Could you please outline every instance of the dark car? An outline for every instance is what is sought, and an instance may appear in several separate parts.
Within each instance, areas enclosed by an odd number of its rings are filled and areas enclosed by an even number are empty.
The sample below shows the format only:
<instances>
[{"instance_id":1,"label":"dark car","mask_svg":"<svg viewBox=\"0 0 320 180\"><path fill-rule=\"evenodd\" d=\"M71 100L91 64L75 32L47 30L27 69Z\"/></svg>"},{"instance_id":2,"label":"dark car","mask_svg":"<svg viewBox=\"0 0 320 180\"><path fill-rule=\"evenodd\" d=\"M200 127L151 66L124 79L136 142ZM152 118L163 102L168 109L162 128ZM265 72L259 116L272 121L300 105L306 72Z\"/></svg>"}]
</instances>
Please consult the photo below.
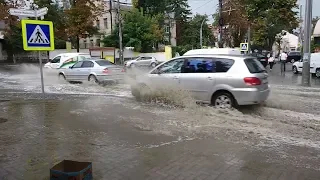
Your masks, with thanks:
<instances>
[{"instance_id":1,"label":"dark car","mask_svg":"<svg viewBox=\"0 0 320 180\"><path fill-rule=\"evenodd\" d=\"M266 67L268 64L268 60L267 55L263 55L259 53L257 53L255 52L248 55L255 57L261 62L264 67Z\"/></svg>"},{"instance_id":2,"label":"dark car","mask_svg":"<svg viewBox=\"0 0 320 180\"><path fill-rule=\"evenodd\" d=\"M290 62L293 63L297 61L301 60L301 53L299 52L289 52L288 55L286 62Z\"/></svg>"}]
</instances>

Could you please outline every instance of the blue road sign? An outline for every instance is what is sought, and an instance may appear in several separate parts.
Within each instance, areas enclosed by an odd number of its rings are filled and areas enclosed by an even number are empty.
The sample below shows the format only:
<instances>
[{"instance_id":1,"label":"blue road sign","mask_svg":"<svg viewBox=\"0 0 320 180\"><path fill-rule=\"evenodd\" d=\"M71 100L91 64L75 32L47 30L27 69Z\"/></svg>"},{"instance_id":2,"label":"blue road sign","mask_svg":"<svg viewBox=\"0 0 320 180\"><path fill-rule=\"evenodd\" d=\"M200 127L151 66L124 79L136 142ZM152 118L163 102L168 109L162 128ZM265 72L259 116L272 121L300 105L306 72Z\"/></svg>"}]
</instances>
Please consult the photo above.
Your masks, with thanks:
<instances>
[{"instance_id":1,"label":"blue road sign","mask_svg":"<svg viewBox=\"0 0 320 180\"><path fill-rule=\"evenodd\" d=\"M23 40L24 50L44 50L48 51L49 50L54 50L54 40L53 27L52 22L48 21L30 20L22 20L22 26Z\"/></svg>"}]
</instances>

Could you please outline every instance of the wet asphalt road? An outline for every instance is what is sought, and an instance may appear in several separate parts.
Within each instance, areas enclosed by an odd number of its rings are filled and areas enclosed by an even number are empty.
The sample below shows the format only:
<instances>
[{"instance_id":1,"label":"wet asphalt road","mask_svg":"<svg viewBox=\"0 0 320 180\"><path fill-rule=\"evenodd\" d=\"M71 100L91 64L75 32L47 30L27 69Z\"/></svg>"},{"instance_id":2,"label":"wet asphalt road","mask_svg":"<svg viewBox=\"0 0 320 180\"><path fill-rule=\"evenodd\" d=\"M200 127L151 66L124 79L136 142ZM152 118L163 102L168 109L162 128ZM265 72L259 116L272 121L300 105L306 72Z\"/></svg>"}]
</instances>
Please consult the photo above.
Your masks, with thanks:
<instances>
[{"instance_id":1,"label":"wet asphalt road","mask_svg":"<svg viewBox=\"0 0 320 180\"><path fill-rule=\"evenodd\" d=\"M11 67L0 68L1 79L0 84L0 179L49 179L49 168L64 159L93 162L94 179L229 179L241 179L245 180L258 179L320 179L319 153L320 149L320 95L319 80L313 79L313 87L300 87L301 75L293 75L290 71L282 74L278 71L279 65L270 73L270 79L272 86L272 92L269 99L265 104L255 107L244 107L237 111L223 111L204 106L198 106L190 100L185 108L176 108L170 105L155 103L138 102L130 95L130 86L126 84L103 87L90 84L69 84L58 80L55 72L45 71L45 89L48 94L43 98L40 93L40 88L38 68L32 65L24 65ZM287 69L291 69L289 64Z\"/></svg>"}]
</instances>

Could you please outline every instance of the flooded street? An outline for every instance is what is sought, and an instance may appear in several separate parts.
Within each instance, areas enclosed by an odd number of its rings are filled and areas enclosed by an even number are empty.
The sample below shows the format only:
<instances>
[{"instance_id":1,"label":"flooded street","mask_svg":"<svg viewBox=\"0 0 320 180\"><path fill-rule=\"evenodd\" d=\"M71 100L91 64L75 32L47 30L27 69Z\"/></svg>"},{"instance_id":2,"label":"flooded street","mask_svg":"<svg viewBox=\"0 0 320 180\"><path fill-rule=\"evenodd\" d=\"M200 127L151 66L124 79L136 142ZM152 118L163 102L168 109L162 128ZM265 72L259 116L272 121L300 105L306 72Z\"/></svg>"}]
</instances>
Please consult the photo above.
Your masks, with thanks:
<instances>
[{"instance_id":1,"label":"flooded street","mask_svg":"<svg viewBox=\"0 0 320 180\"><path fill-rule=\"evenodd\" d=\"M199 106L188 96L180 95L179 100L184 103L184 109L165 104L141 102L136 101L131 94L130 85L126 83L104 87L89 83L72 84L59 80L55 71L45 71L45 98L40 94L41 90L39 71L35 65L21 65L0 68L0 167L0 179L49 179L49 168L65 159L93 162L93 171L94 179L226 179L241 179L245 180L258 179L320 179L320 80L312 79L313 87L300 87L301 75L293 75L291 71L283 75L276 68L269 74L272 91L269 99L263 104L258 106L242 107L238 110L218 110L208 106ZM289 64L287 69L291 69Z\"/></svg>"}]
</instances>

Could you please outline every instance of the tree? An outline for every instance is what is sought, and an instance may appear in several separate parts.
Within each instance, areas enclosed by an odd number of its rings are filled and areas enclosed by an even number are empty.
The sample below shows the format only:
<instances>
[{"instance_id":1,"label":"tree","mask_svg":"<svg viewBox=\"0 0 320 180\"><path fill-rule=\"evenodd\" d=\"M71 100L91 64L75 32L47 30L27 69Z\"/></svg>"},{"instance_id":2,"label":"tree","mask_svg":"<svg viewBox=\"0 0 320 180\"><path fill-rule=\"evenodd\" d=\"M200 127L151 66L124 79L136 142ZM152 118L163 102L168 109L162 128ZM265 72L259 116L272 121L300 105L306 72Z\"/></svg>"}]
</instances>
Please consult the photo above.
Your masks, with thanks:
<instances>
[{"instance_id":1,"label":"tree","mask_svg":"<svg viewBox=\"0 0 320 180\"><path fill-rule=\"evenodd\" d=\"M9 8L16 8L20 7L24 5L24 1L16 0L0 0L0 20L5 22L6 26L6 28L4 34L4 50L6 50L8 55L8 57L7 61L15 62L15 60L14 55L24 51L23 49L22 42L22 38L21 34L22 34L20 22L16 16L11 16L9 13Z\"/></svg>"},{"instance_id":2,"label":"tree","mask_svg":"<svg viewBox=\"0 0 320 180\"><path fill-rule=\"evenodd\" d=\"M65 41L66 42L68 38L68 37L66 33L66 29L67 25L66 24L66 20L64 12L62 8L56 3L51 0L34 0L34 4L38 6L38 8L48 7L48 13L44 16L44 20L51 21L53 22L55 38L55 48L60 49L64 49L66 45Z\"/></svg>"},{"instance_id":3,"label":"tree","mask_svg":"<svg viewBox=\"0 0 320 180\"><path fill-rule=\"evenodd\" d=\"M65 11L66 15L66 24L68 25L66 29L67 35L75 39L77 50L78 53L79 51L79 42L80 38L84 38L91 35L98 34L98 29L94 25L94 23L101 13L102 13L103 9L103 2L99 1L83 0L73 0L71 3L71 8Z\"/></svg>"},{"instance_id":4,"label":"tree","mask_svg":"<svg viewBox=\"0 0 320 180\"><path fill-rule=\"evenodd\" d=\"M272 45L274 44L276 35L283 30L290 32L294 29L298 27L299 24L297 16L297 12L293 10L298 8L295 0L244 0L246 7L246 13L251 24L253 28L253 39L254 43L260 45L265 48L272 49Z\"/></svg>"},{"instance_id":5,"label":"tree","mask_svg":"<svg viewBox=\"0 0 320 180\"><path fill-rule=\"evenodd\" d=\"M134 47L136 51L143 52L152 52L153 48L158 42L162 40L163 36L163 30L159 26L157 17L152 17L149 15L145 15L137 10L138 9L133 9L133 10L124 14L123 31L123 42L124 46ZM118 27L114 29L111 35L105 37L102 41L105 46L112 46L119 47L118 34Z\"/></svg>"},{"instance_id":6,"label":"tree","mask_svg":"<svg viewBox=\"0 0 320 180\"><path fill-rule=\"evenodd\" d=\"M189 45L191 45L192 48L200 48L200 30L202 21L205 19L207 20L208 17L206 16L201 15L197 14L190 20L186 23L182 36L182 40L180 45L184 46ZM206 46L210 46L214 44L214 39L213 35L206 22L204 22L202 31L203 37L203 45Z\"/></svg>"}]
</instances>

